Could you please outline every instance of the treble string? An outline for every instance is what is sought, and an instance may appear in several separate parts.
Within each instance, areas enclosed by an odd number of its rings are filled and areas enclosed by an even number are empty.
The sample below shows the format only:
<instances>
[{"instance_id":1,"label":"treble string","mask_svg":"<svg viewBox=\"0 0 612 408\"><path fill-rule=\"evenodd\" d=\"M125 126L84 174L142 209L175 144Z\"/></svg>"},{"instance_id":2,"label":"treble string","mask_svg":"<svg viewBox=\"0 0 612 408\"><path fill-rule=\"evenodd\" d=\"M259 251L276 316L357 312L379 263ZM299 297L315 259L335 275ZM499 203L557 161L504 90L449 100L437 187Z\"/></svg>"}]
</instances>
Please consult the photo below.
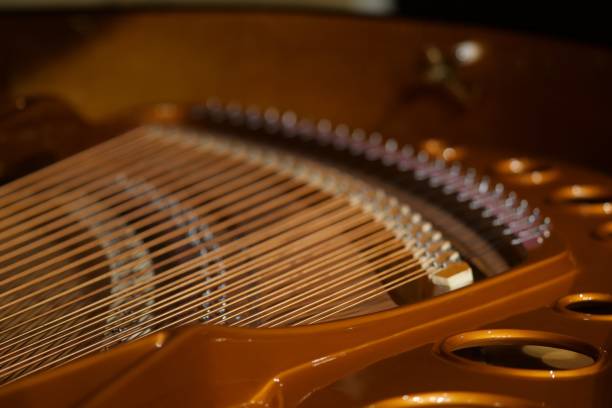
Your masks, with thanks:
<instances>
[{"instance_id":1,"label":"treble string","mask_svg":"<svg viewBox=\"0 0 612 408\"><path fill-rule=\"evenodd\" d=\"M305 227L300 228L299 231L296 231L298 235L311 233L316 231L321 223L329 220L321 220L310 223ZM46 350L32 357L20 360L19 364L24 364L30 361L35 357L48 355L53 350ZM85 339L79 339L80 343L90 339L95 335L90 332L78 337L81 337L85 336ZM72 344L69 342L67 343L62 343L59 349L71 348ZM255 249L251 248L253 252L261 251L263 249L258 247L266 243L265 241L260 244ZM142 330L138 325L134 327L130 327L129 331ZM155 316L154 320L159 319L165 315L163 313ZM355 211L351 208L347 209L346 208L338 213L338 215L342 214L342 211ZM181 293L182 298L188 297L190 294ZM281 245L280 250L286 250L286 245ZM325 235L325 231L319 231L319 235ZM196 303L201 303L203 299L196 299ZM170 311L174 314L179 313L174 309ZM283 243L287 237L284 236L280 243ZM162 305L155 305L155 308L159 309ZM0 376L4 371L0 369ZM331 221L333 227L333 218ZM4 358L0 361L4 362ZM147 323L150 324L149 320Z\"/></svg>"},{"instance_id":2,"label":"treble string","mask_svg":"<svg viewBox=\"0 0 612 408\"><path fill-rule=\"evenodd\" d=\"M212 198L203 194L192 200L190 203L194 201L198 204L204 200L219 197L235 189L232 194L228 194L225 199L215 201L193 210L193 215L196 216L205 211L212 213L217 209L226 204L226 200L231 200L237 196L242 198L242 194L252 192L261 187L261 183L265 184L271 181L283 181L287 179L282 176L276 175L269 171L260 172L256 171L252 171L237 179L240 181L233 183L224 183L213 190ZM119 240L97 252L95 252L68 265L71 267L83 264L99 255L101 251L105 251L109 252L126 244L140 242L144 239L175 224L175 220L171 219L167 220L160 224L155 223L167 218L167 214L162 211L152 211L146 217L130 224L130 230L136 230L141 227L153 225L154 227L149 229L145 232L133 234L132 236L124 240ZM12 276L0 282L4 285L14 280L20 279L24 276L37 272L63 260L85 251L88 247L81 246L76 252L65 253ZM130 221L137 218L138 214L125 217ZM254 181L259 182L259 184L249 184ZM121 236L116 233L113 236ZM30 283L35 283L34 279Z\"/></svg>"},{"instance_id":3,"label":"treble string","mask_svg":"<svg viewBox=\"0 0 612 408\"><path fill-rule=\"evenodd\" d=\"M130 148L134 145L140 143L142 139L149 138L148 132L140 128L125 133L100 144L91 149L87 149L68 158L52 164L40 170L36 171L4 185L0 186L0 208L5 208L17 201L22 200L52 185L58 184L67 179L89 168L95 163L95 159L101 157L106 157L130 151Z\"/></svg>"},{"instance_id":4,"label":"treble string","mask_svg":"<svg viewBox=\"0 0 612 408\"><path fill-rule=\"evenodd\" d=\"M259 215L259 212L274 210L275 205L281 205L288 204L284 207L266 215L244 223L241 227L217 236L213 239L206 241L205 245L200 244L178 255L157 263L155 268L160 269L174 261L178 260L180 256L189 256L194 255L213 244L219 244L231 239L247 231L246 227L253 228L282 219L320 201L325 200L327 196L319 194L311 194L308 190L312 188L304 185L303 189L283 196L281 200L273 201L264 206L258 207L243 213L238 219L232 218L224 222L225 226L231 226L231 222L237 222L246 221L251 217ZM87 306L79 309L77 317L81 314L95 310L108 305L111 301L119 297L127 297L147 286L161 285L166 281L177 276L181 271L170 273L166 272L157 274L154 278L148 279L138 284L133 284L104 298L91 303ZM116 282L109 284L69 302L64 302L59 306L38 315L34 318L11 327L13 331L19 326L29 323L38 318L43 317L73 303L85 300L99 293L103 293L114 286L119 286L125 282L150 272L151 268L145 268ZM298 194L306 196L297 201L287 204L293 199L299 198ZM76 313L66 313L63 317L67 319ZM49 321L42 326L47 325L57 321ZM37 332L42 328L37 326ZM0 341L0 345L5 344ZM0 332L5 333L6 330Z\"/></svg>"},{"instance_id":5,"label":"treble string","mask_svg":"<svg viewBox=\"0 0 612 408\"><path fill-rule=\"evenodd\" d=\"M112 215L134 208L151 203L150 197L147 193L155 192L157 188L164 190L169 186L178 192L195 176L205 178L215 174L218 178L230 177L228 169L236 171L230 167L237 165L242 168L245 164L230 159L217 156L195 156L192 161L186 161L181 154L181 160L173 159L169 157L161 158L165 165L153 166L143 163L145 167L144 171L125 171L111 184L101 190L89 192L83 195L74 201L64 200L62 205L17 225L9 230L13 234L0 244L0 250L5 253L3 258L13 254L15 250L22 249L19 244L37 239L40 245L78 231L80 226L78 220L87 218L90 223L98 222L98 218L108 215L112 221ZM126 180L129 180L130 195L123 194L126 188ZM66 207L71 208L70 217L66 217ZM181 170L193 174L184 181L185 173ZM7 232L3 234L9 236Z\"/></svg>"},{"instance_id":6,"label":"treble string","mask_svg":"<svg viewBox=\"0 0 612 408\"><path fill-rule=\"evenodd\" d=\"M247 149L235 149L172 131L167 133L141 128L0 188L0 316L0 383L11 382L22 377L143 336L153 332L195 322L246 327L277 327L319 323L354 310L373 299L384 299L391 290L427 276L430 264L422 258L424 251L412 238L399 239L388 226L340 189L322 190L327 176L311 177L301 169L288 170L276 161L260 160Z\"/></svg>"},{"instance_id":7,"label":"treble string","mask_svg":"<svg viewBox=\"0 0 612 408\"><path fill-rule=\"evenodd\" d=\"M0 232L4 233L11 227L17 225L22 221L47 212L57 202L52 198L64 198L68 200L75 199L85 191L82 189L96 188L112 181L116 173L120 174L122 170L141 160L147 161L151 157L163 150L163 146L153 144L142 146L133 153L122 153L113 158L112 164L96 167L84 172L80 172L69 178L62 180L57 184L38 192L24 200L19 200L5 207L0 210Z\"/></svg>"},{"instance_id":8,"label":"treble string","mask_svg":"<svg viewBox=\"0 0 612 408\"><path fill-rule=\"evenodd\" d=\"M279 257L278 253L298 250L309 246L308 242L302 240L291 243L291 244L276 248L272 251L268 253L268 256L258 258L259 260L272 261ZM169 291L177 286L182 282L173 280L172 285L158 288L154 291L146 294L146 296L153 296L157 297L164 292L161 290ZM244 252L240 254L240 258L237 256L229 256L223 263L224 267L228 268L239 261L245 255ZM239 268L224 276L225 277L231 277L232 274L243 273L246 266L262 266L260 265L251 265L255 261L250 261L245 264L241 264ZM213 265L195 277L196 279L214 275L217 271ZM190 285L188 289L192 291L204 290L208 287L200 285L199 287ZM204 283L210 287L219 284L214 280L207 281ZM137 301L146 303L147 299L141 299L140 297L132 300L132 304ZM253 250L262 250L261 245ZM309 236L309 240L317 237L315 236ZM131 305L125 304L121 307L123 308ZM181 294L189 294L186 292L181 292ZM152 282L156 284L160 282ZM193 283L188 281L187 283Z\"/></svg>"}]
</instances>

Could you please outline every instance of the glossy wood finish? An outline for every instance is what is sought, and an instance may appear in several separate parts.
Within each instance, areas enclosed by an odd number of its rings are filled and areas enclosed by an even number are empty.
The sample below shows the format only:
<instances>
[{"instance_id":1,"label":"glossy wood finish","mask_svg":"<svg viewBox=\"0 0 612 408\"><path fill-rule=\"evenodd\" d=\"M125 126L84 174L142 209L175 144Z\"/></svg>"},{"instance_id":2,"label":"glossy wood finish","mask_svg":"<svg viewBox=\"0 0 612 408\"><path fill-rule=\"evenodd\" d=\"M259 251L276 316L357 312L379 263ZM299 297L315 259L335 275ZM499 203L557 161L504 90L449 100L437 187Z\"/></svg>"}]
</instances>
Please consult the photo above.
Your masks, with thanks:
<instances>
[{"instance_id":1,"label":"glossy wood finish","mask_svg":"<svg viewBox=\"0 0 612 408\"><path fill-rule=\"evenodd\" d=\"M0 131L1 156L9 175L23 167L14 154L29 151L35 138L55 139L58 158L115 133L129 121L108 119L115 113L152 100L196 101L215 94L226 100L290 108L307 116L329 118L396 137L399 141L417 143L432 136L462 147L465 162L505 183L554 219L554 239L531 255L531 263L511 273L431 301L361 318L298 329L257 330L193 327L166 334L159 343L148 339L24 381L0 390L0 401L12 406L40 404L59 406L80 403L91 406L144 405L224 406L243 403L262 406L358 406L414 393L457 391L502 395L500 402L524 398L537 405L568 406L608 406L611 398L608 387L612 374L608 361L602 361L591 374L574 378L533 379L465 367L441 357L436 348L447 336L476 329L536 330L571 336L606 352L612 345L609 321L568 316L555 309L557 300L571 293L612 293L610 241L593 236L593 232L611 219L602 202L596 204L602 211L592 211L591 203L559 203L553 200L571 184L610 186L610 177L565 163L570 160L609 169L609 135L612 126L606 116L612 97L611 80L604 75L612 66L612 55L605 50L482 30L397 21L272 14L225 14L145 13L139 14L86 16L4 17L2 47L11 58L4 75L8 117L30 114L13 102L12 96L34 93L56 93L85 115L86 121L64 107L59 109L81 127L71 132L48 126L46 109ZM426 67L421 50L433 43L445 51L467 38L483 44L483 59L457 72L474 94L464 106L440 86L423 86L420 77ZM535 161L544 154L558 158L544 161L559 175L551 178L498 171L510 157L504 150L513 148ZM70 386L74 393L47 394L50 387ZM42 53L39 40L49 35L57 40ZM15 138L16 128L31 136ZM153 343L156 351L140 357ZM105 121L103 127L91 126L91 121ZM28 23L38 28L27 31Z\"/></svg>"},{"instance_id":2,"label":"glossy wood finish","mask_svg":"<svg viewBox=\"0 0 612 408\"><path fill-rule=\"evenodd\" d=\"M4 58L0 71L0 94L8 98L36 94L59 95L89 118L100 119L142 103L200 101L212 96L228 101L291 109L307 117L328 119L403 139L441 138L456 143L517 149L524 153L558 157L609 171L612 124L607 114L612 103L612 52L601 48L484 29L387 19L252 12L136 12L126 13L23 15L0 15L0 54ZM474 63L458 69L456 74L471 95L463 106L441 87L423 86L427 64L422 51L434 45L452 59L453 46L465 40L473 40L482 46L482 57Z\"/></svg>"}]
</instances>

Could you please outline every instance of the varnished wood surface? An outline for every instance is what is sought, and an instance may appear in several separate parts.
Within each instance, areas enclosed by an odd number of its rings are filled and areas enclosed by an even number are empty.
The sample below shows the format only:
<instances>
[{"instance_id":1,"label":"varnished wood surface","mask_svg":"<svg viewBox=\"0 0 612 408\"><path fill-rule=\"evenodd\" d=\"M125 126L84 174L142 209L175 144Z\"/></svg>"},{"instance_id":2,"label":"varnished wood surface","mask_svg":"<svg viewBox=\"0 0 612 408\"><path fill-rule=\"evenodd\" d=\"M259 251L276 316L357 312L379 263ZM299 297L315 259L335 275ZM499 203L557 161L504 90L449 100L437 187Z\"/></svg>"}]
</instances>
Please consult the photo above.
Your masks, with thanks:
<instances>
[{"instance_id":1,"label":"varnished wood surface","mask_svg":"<svg viewBox=\"0 0 612 408\"><path fill-rule=\"evenodd\" d=\"M142 103L166 101L199 101L215 95L223 100L293 110L305 117L324 118L409 141L434 137L454 143L514 149L521 154L551 156L610 172L612 85L612 53L605 49L510 33L403 20L254 12L145 11L86 15L74 13L0 15L0 93L7 102L22 95L50 94L65 100L88 119L103 119ZM456 72L472 93L465 107L458 103L442 88L423 87L424 58L423 49L432 44L449 53L454 44L468 39L480 42L484 51L481 60ZM5 160L10 155L5 144L0 153ZM3 130L0 141L15 136Z\"/></svg>"}]
</instances>

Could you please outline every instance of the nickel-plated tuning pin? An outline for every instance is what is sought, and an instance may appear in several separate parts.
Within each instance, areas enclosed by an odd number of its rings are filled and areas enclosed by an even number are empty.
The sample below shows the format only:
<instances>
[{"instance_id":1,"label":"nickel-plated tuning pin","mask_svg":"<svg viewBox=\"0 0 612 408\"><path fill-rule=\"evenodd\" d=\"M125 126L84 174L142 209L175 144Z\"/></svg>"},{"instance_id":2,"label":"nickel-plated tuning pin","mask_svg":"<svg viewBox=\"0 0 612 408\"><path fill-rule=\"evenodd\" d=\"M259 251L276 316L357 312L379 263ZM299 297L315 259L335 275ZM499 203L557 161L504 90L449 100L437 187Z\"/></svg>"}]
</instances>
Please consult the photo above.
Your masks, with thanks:
<instances>
[{"instance_id":1,"label":"nickel-plated tuning pin","mask_svg":"<svg viewBox=\"0 0 612 408\"><path fill-rule=\"evenodd\" d=\"M261 128L263 121L260 110L256 105L252 105L247 108L245 112L246 116L246 124L248 128L255 130Z\"/></svg>"},{"instance_id":2,"label":"nickel-plated tuning pin","mask_svg":"<svg viewBox=\"0 0 612 408\"><path fill-rule=\"evenodd\" d=\"M242 107L241 105L235 102L231 102L227 104L225 109L230 123L235 126L242 125L244 121L244 117Z\"/></svg>"},{"instance_id":3,"label":"nickel-plated tuning pin","mask_svg":"<svg viewBox=\"0 0 612 408\"><path fill-rule=\"evenodd\" d=\"M210 117L218 120L223 119L225 115L225 111L222 104L220 100L214 97L210 97L212 98L208 98L205 104Z\"/></svg>"},{"instance_id":4,"label":"nickel-plated tuning pin","mask_svg":"<svg viewBox=\"0 0 612 408\"><path fill-rule=\"evenodd\" d=\"M299 119L297 126L297 133L301 139L306 141L311 140L314 136L316 129L314 124L311 120L307 119Z\"/></svg>"}]
</instances>

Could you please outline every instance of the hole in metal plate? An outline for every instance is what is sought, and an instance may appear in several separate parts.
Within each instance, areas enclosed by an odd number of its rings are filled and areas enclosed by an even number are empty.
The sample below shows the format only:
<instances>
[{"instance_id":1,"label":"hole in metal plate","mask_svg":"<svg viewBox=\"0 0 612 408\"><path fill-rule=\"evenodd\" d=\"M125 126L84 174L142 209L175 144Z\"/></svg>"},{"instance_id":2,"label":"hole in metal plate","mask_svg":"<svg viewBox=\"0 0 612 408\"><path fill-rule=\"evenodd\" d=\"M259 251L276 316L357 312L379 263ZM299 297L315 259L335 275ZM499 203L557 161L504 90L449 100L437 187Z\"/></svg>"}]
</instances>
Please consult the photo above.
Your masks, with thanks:
<instances>
[{"instance_id":1,"label":"hole in metal plate","mask_svg":"<svg viewBox=\"0 0 612 408\"><path fill-rule=\"evenodd\" d=\"M574 317L584 320L608 320L612 321L612 295L603 293L580 293L566 296L557 302L557 309L561 312Z\"/></svg>"},{"instance_id":2,"label":"hole in metal plate","mask_svg":"<svg viewBox=\"0 0 612 408\"><path fill-rule=\"evenodd\" d=\"M440 348L442 355L455 362L501 374L510 374L534 377L546 377L550 378L579 376L591 373L597 370L602 364L602 355L597 348L570 337L545 332L521 330L482 330L455 335L444 341Z\"/></svg>"}]
</instances>

